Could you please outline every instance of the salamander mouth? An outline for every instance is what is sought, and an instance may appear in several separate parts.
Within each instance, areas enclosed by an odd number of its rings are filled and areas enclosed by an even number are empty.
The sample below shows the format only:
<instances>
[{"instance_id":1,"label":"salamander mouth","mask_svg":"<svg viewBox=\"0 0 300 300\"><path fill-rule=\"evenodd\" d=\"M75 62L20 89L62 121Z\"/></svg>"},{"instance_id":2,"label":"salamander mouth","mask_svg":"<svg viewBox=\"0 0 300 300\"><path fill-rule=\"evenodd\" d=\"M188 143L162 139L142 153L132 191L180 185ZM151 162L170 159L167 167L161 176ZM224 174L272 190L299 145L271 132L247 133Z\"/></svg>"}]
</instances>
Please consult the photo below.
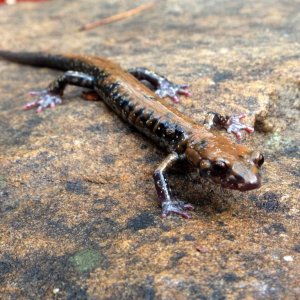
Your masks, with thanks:
<instances>
[{"instance_id":1,"label":"salamander mouth","mask_svg":"<svg viewBox=\"0 0 300 300\"><path fill-rule=\"evenodd\" d=\"M232 183L230 184L220 184L225 188L232 189L242 191L247 191L259 188L261 185L260 181L259 183L251 184Z\"/></svg>"},{"instance_id":2,"label":"salamander mouth","mask_svg":"<svg viewBox=\"0 0 300 300\"><path fill-rule=\"evenodd\" d=\"M259 174L257 174L250 179L252 180L247 181L243 178L238 176L237 177L232 175L228 177L224 178L216 177L211 177L213 181L214 182L220 184L223 188L236 190L243 191L247 191L259 188L261 185L261 179Z\"/></svg>"},{"instance_id":3,"label":"salamander mouth","mask_svg":"<svg viewBox=\"0 0 300 300\"><path fill-rule=\"evenodd\" d=\"M242 191L247 191L259 188L261 185L261 179L259 174L256 174L255 176L251 178L252 179L248 181L242 178L238 177L230 176L230 177L223 180L220 180L221 186L225 188L237 190Z\"/></svg>"}]
</instances>

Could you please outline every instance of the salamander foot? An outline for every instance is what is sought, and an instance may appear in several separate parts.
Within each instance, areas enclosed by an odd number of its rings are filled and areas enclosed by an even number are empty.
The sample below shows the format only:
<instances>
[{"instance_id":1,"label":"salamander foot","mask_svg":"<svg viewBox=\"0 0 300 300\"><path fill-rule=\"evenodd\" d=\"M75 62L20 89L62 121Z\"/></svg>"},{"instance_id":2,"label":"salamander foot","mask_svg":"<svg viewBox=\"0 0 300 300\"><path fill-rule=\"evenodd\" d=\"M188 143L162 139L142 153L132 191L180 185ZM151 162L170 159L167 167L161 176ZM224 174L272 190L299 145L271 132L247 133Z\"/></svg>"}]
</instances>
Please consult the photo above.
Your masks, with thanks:
<instances>
[{"instance_id":1,"label":"salamander foot","mask_svg":"<svg viewBox=\"0 0 300 300\"><path fill-rule=\"evenodd\" d=\"M246 117L246 114L240 114L242 115L237 115L229 117L224 127L226 128L228 133L233 133L239 141L241 138L241 130L244 130L249 133L253 133L254 132L254 128L240 122L240 121Z\"/></svg>"},{"instance_id":2,"label":"salamander foot","mask_svg":"<svg viewBox=\"0 0 300 300\"><path fill-rule=\"evenodd\" d=\"M167 216L172 213L178 214L187 219L191 218L191 216L184 210L194 210L194 206L188 203L178 200L170 200L168 201L164 201L162 204L162 213L161 215L163 218Z\"/></svg>"},{"instance_id":3,"label":"salamander foot","mask_svg":"<svg viewBox=\"0 0 300 300\"><path fill-rule=\"evenodd\" d=\"M23 108L26 110L31 109L35 107L37 107L36 112L39 113L46 109L47 108L53 108L57 105L62 103L62 99L60 95L52 93L47 89L40 91L31 91L30 94L32 96L37 97L37 100L32 102L27 103Z\"/></svg>"},{"instance_id":4,"label":"salamander foot","mask_svg":"<svg viewBox=\"0 0 300 300\"><path fill-rule=\"evenodd\" d=\"M185 84L181 85L174 83L173 83L168 80L164 78L162 78L159 82L158 86L155 92L160 98L167 97L167 96L171 98L173 102L177 103L180 101L177 95L182 95L189 96L193 95L188 91L189 85Z\"/></svg>"},{"instance_id":5,"label":"salamander foot","mask_svg":"<svg viewBox=\"0 0 300 300\"><path fill-rule=\"evenodd\" d=\"M246 114L237 115L231 116L223 116L217 113L213 112L209 112L207 118L206 116L205 125L206 125L208 129L210 129L214 126L219 126L226 129L228 133L233 133L236 137L239 141L242 137L241 130L244 130L249 133L253 133L254 132L254 128L242 123L241 120L245 118Z\"/></svg>"},{"instance_id":6,"label":"salamander foot","mask_svg":"<svg viewBox=\"0 0 300 300\"><path fill-rule=\"evenodd\" d=\"M153 89L157 95L161 98L169 96L174 102L178 103L179 99L177 95L180 95L191 96L191 93L188 91L189 85L185 84L181 85L174 83L168 80L167 78L147 69L148 68L138 67L140 68L128 69L129 73L141 81L144 80L148 81L153 87Z\"/></svg>"},{"instance_id":7,"label":"salamander foot","mask_svg":"<svg viewBox=\"0 0 300 300\"><path fill-rule=\"evenodd\" d=\"M87 88L89 89L93 89L95 80L93 76L81 72L73 71L67 71L51 83L48 88L40 91L34 91L29 94L38 98L37 100L29 103L24 106L24 109L30 109L37 106L37 111L38 113L48 108L54 108L58 104L62 104L62 96L65 89L67 85L74 85Z\"/></svg>"}]
</instances>

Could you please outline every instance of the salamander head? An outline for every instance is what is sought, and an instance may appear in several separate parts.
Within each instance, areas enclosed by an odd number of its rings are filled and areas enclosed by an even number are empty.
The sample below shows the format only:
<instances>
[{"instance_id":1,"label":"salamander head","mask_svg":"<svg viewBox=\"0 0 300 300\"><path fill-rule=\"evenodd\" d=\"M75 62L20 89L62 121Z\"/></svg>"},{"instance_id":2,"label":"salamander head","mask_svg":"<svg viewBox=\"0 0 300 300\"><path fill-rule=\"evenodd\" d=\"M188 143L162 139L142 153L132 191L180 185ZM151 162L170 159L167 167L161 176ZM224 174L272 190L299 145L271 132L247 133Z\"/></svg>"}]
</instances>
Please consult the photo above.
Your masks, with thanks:
<instances>
[{"instance_id":1,"label":"salamander head","mask_svg":"<svg viewBox=\"0 0 300 300\"><path fill-rule=\"evenodd\" d=\"M259 171L259 169L262 164L264 159L262 154L257 152L253 152L253 156L252 155L245 161L236 161L231 165L225 160L221 159L213 162L210 170L208 171L211 178L214 182L219 183L225 188L236 189L241 191L245 191L255 189L261 187L261 177ZM257 159L253 157L258 157L259 157L256 164Z\"/></svg>"},{"instance_id":2,"label":"salamander head","mask_svg":"<svg viewBox=\"0 0 300 300\"><path fill-rule=\"evenodd\" d=\"M203 139L199 142L193 141L188 147L185 153L188 160L199 169L200 174L208 176L213 182L221 184L222 187L244 191L255 189L261 187L261 177L259 173L259 170L264 161L263 155L257 151L252 151L241 145L232 143L229 139L219 135L217 139L210 139L205 143Z\"/></svg>"}]
</instances>

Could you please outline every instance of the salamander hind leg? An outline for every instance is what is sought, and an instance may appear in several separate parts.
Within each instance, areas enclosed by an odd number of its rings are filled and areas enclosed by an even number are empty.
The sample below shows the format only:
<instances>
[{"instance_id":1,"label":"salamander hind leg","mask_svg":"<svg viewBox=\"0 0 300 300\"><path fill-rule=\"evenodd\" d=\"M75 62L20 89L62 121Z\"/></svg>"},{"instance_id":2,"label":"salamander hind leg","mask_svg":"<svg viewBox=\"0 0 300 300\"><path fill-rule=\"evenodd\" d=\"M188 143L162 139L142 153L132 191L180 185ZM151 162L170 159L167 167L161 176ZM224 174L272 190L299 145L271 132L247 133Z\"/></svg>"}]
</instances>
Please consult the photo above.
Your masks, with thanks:
<instances>
[{"instance_id":1,"label":"salamander hind leg","mask_svg":"<svg viewBox=\"0 0 300 300\"><path fill-rule=\"evenodd\" d=\"M68 84L70 85L74 85L82 87L91 88L91 90L94 86L94 77L84 73L72 71L68 71L62 75L56 80L49 85L47 89L39 91L33 91L29 94L37 98L35 101L28 103L24 106L24 109L30 109L35 107L37 108L36 112L40 112L48 108L54 108L58 104L62 104L62 97L64 90Z\"/></svg>"},{"instance_id":2,"label":"salamander hind leg","mask_svg":"<svg viewBox=\"0 0 300 300\"><path fill-rule=\"evenodd\" d=\"M159 200L161 204L162 210L162 217L166 217L168 215L172 213L178 214L185 218L190 218L190 215L185 210L193 210L194 208L192 205L179 200L174 200L171 195L170 189L168 183L165 173L175 162L182 158L175 152L168 155L167 157L159 166L155 171L153 176Z\"/></svg>"},{"instance_id":3,"label":"salamander hind leg","mask_svg":"<svg viewBox=\"0 0 300 300\"><path fill-rule=\"evenodd\" d=\"M182 85L174 83L170 81L166 78L151 71L145 68L140 67L140 68L129 69L128 72L138 79L142 81L143 80L145 80L151 83L151 84L154 88L155 92L161 98L169 96L174 102L179 102L178 94L179 95L191 96L191 94L188 89L190 85L184 84Z\"/></svg>"},{"instance_id":4,"label":"salamander hind leg","mask_svg":"<svg viewBox=\"0 0 300 300\"><path fill-rule=\"evenodd\" d=\"M223 116L217 113L213 112L209 112L205 120L205 124L208 129L210 129L214 126L218 126L226 129L228 133L233 133L236 137L239 141L240 140L242 136L241 134L241 130L244 130L249 133L253 133L254 132L254 128L242 123L241 120L245 118L246 114L237 115L231 116Z\"/></svg>"}]
</instances>

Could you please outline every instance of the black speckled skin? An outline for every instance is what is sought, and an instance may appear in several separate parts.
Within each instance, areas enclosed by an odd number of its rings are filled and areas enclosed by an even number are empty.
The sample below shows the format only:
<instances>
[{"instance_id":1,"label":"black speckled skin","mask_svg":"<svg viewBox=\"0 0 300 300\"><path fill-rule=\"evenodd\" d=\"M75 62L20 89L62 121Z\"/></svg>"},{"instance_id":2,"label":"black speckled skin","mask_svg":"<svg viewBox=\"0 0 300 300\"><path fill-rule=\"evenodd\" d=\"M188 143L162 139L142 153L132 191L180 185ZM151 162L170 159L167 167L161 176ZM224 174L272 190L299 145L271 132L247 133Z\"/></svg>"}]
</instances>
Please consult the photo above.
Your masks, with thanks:
<instances>
[{"instance_id":1,"label":"black speckled skin","mask_svg":"<svg viewBox=\"0 0 300 300\"><path fill-rule=\"evenodd\" d=\"M133 76L129 73L122 71L120 67L107 60L102 58L67 55L52 55L40 53L21 53L17 57L10 52L0 52L0 56L15 62L41 67L47 67L67 71L49 86L52 91L62 94L66 84L76 85L93 89L101 96L102 100L116 112L121 117L157 143L162 147L166 148L170 151L175 150L183 153L188 134L186 129L177 122L172 119L174 113L162 112L158 110L162 104L157 103L157 107L149 107L142 101L161 101L161 99L150 90L146 88ZM133 94L130 87L129 82L139 87ZM80 76L69 76L75 72L79 72ZM137 73L141 78L141 72ZM90 81L93 77L93 83ZM82 76L86 73L86 77Z\"/></svg>"},{"instance_id":2,"label":"black speckled skin","mask_svg":"<svg viewBox=\"0 0 300 300\"><path fill-rule=\"evenodd\" d=\"M104 102L126 121L160 145L170 151L177 150L175 151L184 152L188 134L186 129L177 122L172 121L173 114L168 112L164 115L159 111L159 107L150 108L141 101L145 100L153 102L161 99L147 88L141 85L139 81L127 72L122 71L120 67L107 60L102 58L68 55L53 55L41 53L20 53L16 54L11 52L0 51L0 57L19 63L40 67L45 67L68 71L48 86L52 91L62 95L66 84L76 85L93 89L99 94ZM139 86L140 93L135 92L132 98L132 92L127 90L129 86L128 82L134 83L134 85ZM141 68L129 70L140 79L142 75ZM69 76L75 72L79 72L80 76ZM158 75L151 73L155 76L159 79ZM157 103L157 107L162 105ZM93 83L90 81L93 77ZM138 74L135 70L139 70ZM86 77L82 76L86 73Z\"/></svg>"}]
</instances>

